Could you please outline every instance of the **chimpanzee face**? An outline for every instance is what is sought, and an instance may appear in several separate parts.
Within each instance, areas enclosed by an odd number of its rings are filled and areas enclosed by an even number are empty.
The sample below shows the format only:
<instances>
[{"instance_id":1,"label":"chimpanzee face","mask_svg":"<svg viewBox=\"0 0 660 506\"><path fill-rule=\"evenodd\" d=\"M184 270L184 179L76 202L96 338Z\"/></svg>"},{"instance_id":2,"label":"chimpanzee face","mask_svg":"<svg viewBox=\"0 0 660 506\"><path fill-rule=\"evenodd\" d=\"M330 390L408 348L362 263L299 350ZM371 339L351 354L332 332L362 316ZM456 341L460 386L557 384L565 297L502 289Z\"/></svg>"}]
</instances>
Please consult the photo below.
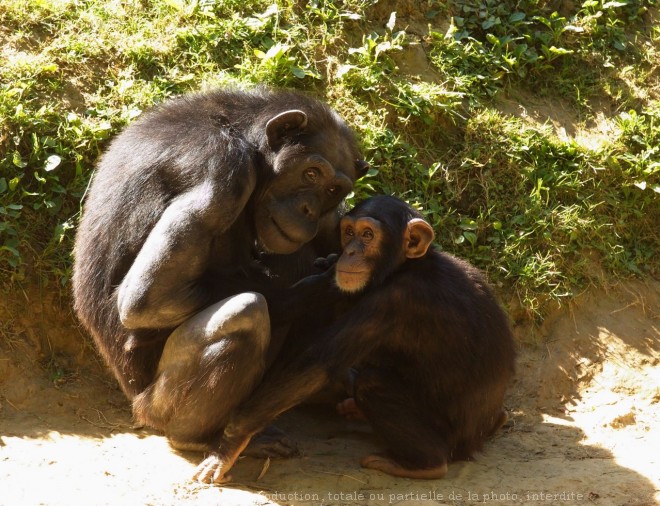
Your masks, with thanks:
<instances>
[{"instance_id":1,"label":"chimpanzee face","mask_svg":"<svg viewBox=\"0 0 660 506\"><path fill-rule=\"evenodd\" d=\"M335 282L340 290L353 293L362 291L369 286L378 285L408 260L423 257L434 239L433 228L423 219L415 217L403 220L392 220L390 215L399 216L397 206L405 205L388 197L376 198L358 206L340 220L342 253L336 265Z\"/></svg>"},{"instance_id":2,"label":"chimpanzee face","mask_svg":"<svg viewBox=\"0 0 660 506\"><path fill-rule=\"evenodd\" d=\"M287 111L272 119L267 126L268 141L275 154L273 158L273 174L255 206L255 225L258 241L266 251L281 254L292 253L317 235L320 217L329 212L333 212L352 189L355 179L361 176L366 167L366 163L358 160L354 140L342 124L330 124L322 131L308 132L306 116L302 111Z\"/></svg>"}]
</instances>

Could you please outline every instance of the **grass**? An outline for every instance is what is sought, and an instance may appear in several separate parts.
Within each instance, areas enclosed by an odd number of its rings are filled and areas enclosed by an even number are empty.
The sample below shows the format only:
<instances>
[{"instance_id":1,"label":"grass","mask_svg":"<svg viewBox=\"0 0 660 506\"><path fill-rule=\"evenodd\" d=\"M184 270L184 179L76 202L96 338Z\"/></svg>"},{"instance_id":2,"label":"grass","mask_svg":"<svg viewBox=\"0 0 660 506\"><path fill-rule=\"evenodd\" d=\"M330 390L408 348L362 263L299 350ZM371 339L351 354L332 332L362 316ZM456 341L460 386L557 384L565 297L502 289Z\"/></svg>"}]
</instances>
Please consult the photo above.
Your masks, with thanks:
<instances>
[{"instance_id":1,"label":"grass","mask_svg":"<svg viewBox=\"0 0 660 506\"><path fill-rule=\"evenodd\" d=\"M331 103L357 131L373 170L358 183L351 202L375 193L397 194L423 211L436 230L439 246L485 269L510 304L523 307L520 318L542 319L551 301L562 301L588 286L630 276L657 277L660 186L660 13L655 0L579 1L557 13L549 2L480 0L424 1L413 13L403 2L391 11L373 0L330 1L134 0L104 2L91 0L4 0L0 8L0 271L5 292L35 281L68 290L72 243L82 199L96 160L111 137L152 104L181 93L222 85L249 86L259 82L305 90ZM514 96L524 97L528 116L508 112L502 103ZM426 60L416 72L402 70L421 47ZM543 113L549 108L563 119L551 123ZM583 142L576 132L597 138L595 143ZM562 134L559 122L571 133Z\"/></svg>"}]
</instances>

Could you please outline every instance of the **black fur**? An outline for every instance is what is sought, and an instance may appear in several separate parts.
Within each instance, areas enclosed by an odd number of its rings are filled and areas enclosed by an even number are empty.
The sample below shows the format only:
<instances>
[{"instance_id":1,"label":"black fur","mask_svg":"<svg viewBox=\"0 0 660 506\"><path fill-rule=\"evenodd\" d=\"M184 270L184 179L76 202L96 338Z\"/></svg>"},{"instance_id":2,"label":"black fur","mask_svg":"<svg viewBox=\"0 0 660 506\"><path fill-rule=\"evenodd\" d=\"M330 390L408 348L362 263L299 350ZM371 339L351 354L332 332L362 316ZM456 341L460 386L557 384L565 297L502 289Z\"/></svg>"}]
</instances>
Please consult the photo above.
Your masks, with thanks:
<instances>
[{"instance_id":1,"label":"black fur","mask_svg":"<svg viewBox=\"0 0 660 506\"><path fill-rule=\"evenodd\" d=\"M253 267L263 253L285 253L280 275L296 277L300 260L318 254L314 237L320 230L323 242L337 228L336 210L364 168L352 132L333 110L316 100L301 94L260 88L249 92L220 90L176 98L142 115L113 141L99 163L87 196L76 239L73 284L75 310L129 399L138 399L135 415L169 434L185 431L195 440L223 430L222 421L263 373L263 350L254 347L269 337L269 324L253 329L252 321L239 321L243 333L193 336L191 348L172 350L171 370L159 363L171 332L226 297L251 290L267 292L277 282ZM227 354L213 360L199 361L194 357L217 355L217 341L231 347L238 363L226 365ZM277 299L267 308L258 298L246 311L258 318L276 310ZM322 160L324 171L313 180L305 179L310 155ZM185 403L193 412L186 421L176 422L178 404ZM189 399L182 398L181 384L195 385ZM151 397L156 379L169 388ZM195 411L210 419L195 429ZM204 378L214 378L218 388L204 390ZM147 413L153 403L168 405L157 413ZM231 391L231 384L247 384L240 394ZM271 121L283 113L293 113L283 121ZM188 369L177 368L177 355Z\"/></svg>"},{"instance_id":2,"label":"black fur","mask_svg":"<svg viewBox=\"0 0 660 506\"><path fill-rule=\"evenodd\" d=\"M295 367L290 363L274 370L230 425L232 433L255 431L279 412L299 402L332 379L345 376L348 369L353 368L350 394L383 441L391 459L407 469L428 469L459 459L468 459L507 418L502 408L505 391L514 373L515 346L508 320L482 273L466 262L431 247L422 258L408 259L400 266L381 264L379 268L389 272L384 278L375 273L375 280L360 293L347 296L330 287L315 301L309 301L312 316L300 322L290 346L303 342L309 347ZM408 205L392 197L375 197L360 204L348 214L354 217L365 216L378 219L387 231L388 244L396 251L382 252L384 257L397 258L408 221L421 216ZM339 314L328 312L329 305Z\"/></svg>"}]
</instances>

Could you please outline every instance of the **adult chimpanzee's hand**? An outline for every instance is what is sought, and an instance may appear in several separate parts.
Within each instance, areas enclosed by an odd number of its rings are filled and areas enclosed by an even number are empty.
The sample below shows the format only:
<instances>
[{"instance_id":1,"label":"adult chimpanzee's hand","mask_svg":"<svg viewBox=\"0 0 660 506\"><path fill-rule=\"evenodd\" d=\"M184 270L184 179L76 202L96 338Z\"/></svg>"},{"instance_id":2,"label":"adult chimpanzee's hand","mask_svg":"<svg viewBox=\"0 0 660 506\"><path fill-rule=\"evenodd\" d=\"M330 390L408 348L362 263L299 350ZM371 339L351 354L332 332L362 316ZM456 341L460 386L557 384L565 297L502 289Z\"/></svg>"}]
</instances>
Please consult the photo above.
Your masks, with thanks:
<instances>
[{"instance_id":1,"label":"adult chimpanzee's hand","mask_svg":"<svg viewBox=\"0 0 660 506\"><path fill-rule=\"evenodd\" d=\"M316 259L313 266L325 272L332 271L334 274L334 267L336 263L339 258L339 254L331 254L324 258L322 257Z\"/></svg>"},{"instance_id":2,"label":"adult chimpanzee's hand","mask_svg":"<svg viewBox=\"0 0 660 506\"><path fill-rule=\"evenodd\" d=\"M335 276L335 265L339 256L331 253L327 258L317 258L314 262L314 266L322 272L308 276L304 278L292 286L293 290L300 294L302 290L309 291L310 295L316 294L318 290L331 291L337 287L334 282Z\"/></svg>"}]
</instances>

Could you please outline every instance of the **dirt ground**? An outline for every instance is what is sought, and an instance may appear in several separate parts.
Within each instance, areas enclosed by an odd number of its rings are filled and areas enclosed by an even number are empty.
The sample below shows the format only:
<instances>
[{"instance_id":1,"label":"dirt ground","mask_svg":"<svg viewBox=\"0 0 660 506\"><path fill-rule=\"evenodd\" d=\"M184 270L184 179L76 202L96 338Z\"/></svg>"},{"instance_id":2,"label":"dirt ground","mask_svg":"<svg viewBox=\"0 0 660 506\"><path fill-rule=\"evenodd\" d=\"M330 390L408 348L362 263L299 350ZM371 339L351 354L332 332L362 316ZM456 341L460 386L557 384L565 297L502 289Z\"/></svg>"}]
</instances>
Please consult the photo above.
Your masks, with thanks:
<instances>
[{"instance_id":1,"label":"dirt ground","mask_svg":"<svg viewBox=\"0 0 660 506\"><path fill-rule=\"evenodd\" d=\"M548 319L534 337L528 329L516 328L519 344L518 374L506 402L512 419L475 461L452 464L445 479L432 481L397 479L359 468L358 457L379 447L365 424L343 420L330 408L304 408L284 415L278 423L299 445L303 456L285 460L240 459L233 472L233 482L223 487L193 483L190 478L201 455L175 453L163 437L149 430L133 428L129 405L63 307L60 316L48 314L45 308L57 307L57 302L28 292L21 311L0 315L0 506L87 505L329 505L522 504L652 505L660 502L660 341L659 336L660 282L637 282L583 295Z\"/></svg>"}]
</instances>

